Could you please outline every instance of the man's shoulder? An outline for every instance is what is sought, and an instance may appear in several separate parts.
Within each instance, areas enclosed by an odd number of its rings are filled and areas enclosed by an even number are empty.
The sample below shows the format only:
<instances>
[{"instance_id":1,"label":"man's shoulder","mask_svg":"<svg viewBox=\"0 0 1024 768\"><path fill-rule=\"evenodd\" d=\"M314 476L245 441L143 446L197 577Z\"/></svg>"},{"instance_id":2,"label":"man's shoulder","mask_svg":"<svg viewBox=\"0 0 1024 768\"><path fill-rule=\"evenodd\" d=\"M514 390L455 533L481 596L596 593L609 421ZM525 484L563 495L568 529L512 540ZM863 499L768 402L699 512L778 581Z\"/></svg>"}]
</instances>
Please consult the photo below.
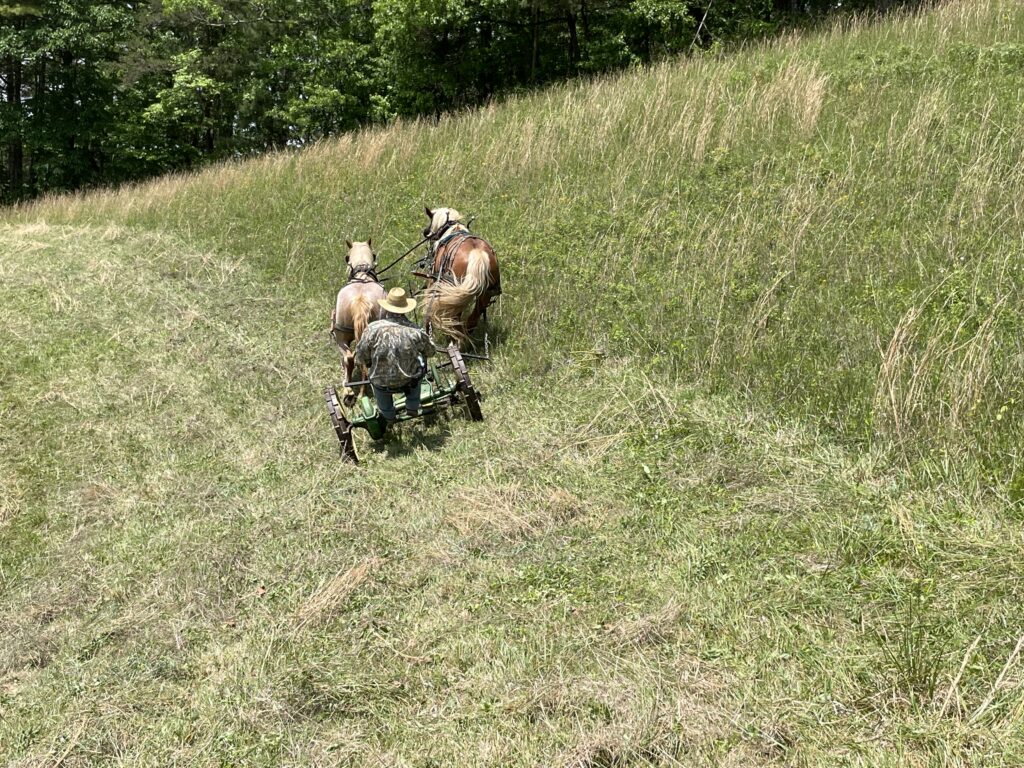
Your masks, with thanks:
<instances>
[{"instance_id":1,"label":"man's shoulder","mask_svg":"<svg viewBox=\"0 0 1024 768\"><path fill-rule=\"evenodd\" d=\"M397 326L397 325L393 320L387 319L379 319L368 323L366 330L367 333L383 331Z\"/></svg>"},{"instance_id":2,"label":"man's shoulder","mask_svg":"<svg viewBox=\"0 0 1024 768\"><path fill-rule=\"evenodd\" d=\"M357 345L372 345L375 339L380 335L382 331L386 331L386 327L387 321L381 320L377 320L368 324L359 339Z\"/></svg>"},{"instance_id":3,"label":"man's shoulder","mask_svg":"<svg viewBox=\"0 0 1024 768\"><path fill-rule=\"evenodd\" d=\"M404 321L392 319L380 319L369 323L363 337L368 335L393 334L403 335L422 334L426 335L423 328L410 321Z\"/></svg>"},{"instance_id":4,"label":"man's shoulder","mask_svg":"<svg viewBox=\"0 0 1024 768\"><path fill-rule=\"evenodd\" d=\"M423 332L423 328L410 320L403 318L398 319L394 318L383 318L370 324L368 328L376 326L381 330L388 329L399 329L407 331Z\"/></svg>"}]
</instances>

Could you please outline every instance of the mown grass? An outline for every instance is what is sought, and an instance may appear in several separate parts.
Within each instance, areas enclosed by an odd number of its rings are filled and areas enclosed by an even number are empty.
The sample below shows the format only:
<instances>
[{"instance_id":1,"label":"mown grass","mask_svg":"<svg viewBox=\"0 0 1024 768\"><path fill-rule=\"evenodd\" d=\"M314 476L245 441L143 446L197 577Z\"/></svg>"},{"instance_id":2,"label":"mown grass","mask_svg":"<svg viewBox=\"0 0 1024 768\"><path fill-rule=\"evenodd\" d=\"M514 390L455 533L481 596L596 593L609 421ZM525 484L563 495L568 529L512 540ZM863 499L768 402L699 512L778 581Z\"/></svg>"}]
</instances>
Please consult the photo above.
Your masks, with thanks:
<instances>
[{"instance_id":1,"label":"mown grass","mask_svg":"<svg viewBox=\"0 0 1024 768\"><path fill-rule=\"evenodd\" d=\"M1024 694L1011 652L1020 634L1020 520L997 504L946 485L925 490L878 452L852 453L812 430L683 385L656 384L641 370L582 354L564 357L548 373L515 383L510 362L474 369L488 395L484 425L456 419L406 433L382 450L361 440L366 466L339 465L318 390L337 373L323 337L320 296L301 297L238 260L192 250L171 235L29 224L4 231L4 483L0 676L0 755L6 764L578 765L1014 763L1020 756Z\"/></svg>"},{"instance_id":2,"label":"mown grass","mask_svg":"<svg viewBox=\"0 0 1024 768\"><path fill-rule=\"evenodd\" d=\"M0 763L16 765L1018 765L1024 756L1020 605L1024 554L1017 486L1021 223L1020 4L997 2L946 4L931 14L782 40L765 48L560 88L440 122L403 124L316 148L120 191L45 201L8 214L0 239L0 418ZM360 440L364 467L339 465L319 392L339 374L325 331L345 237L373 236L384 257L415 241L422 201L479 210L478 228L497 245L507 294L494 318L496 361L472 369L487 397L482 426L457 418L406 430L383 448Z\"/></svg>"}]
</instances>

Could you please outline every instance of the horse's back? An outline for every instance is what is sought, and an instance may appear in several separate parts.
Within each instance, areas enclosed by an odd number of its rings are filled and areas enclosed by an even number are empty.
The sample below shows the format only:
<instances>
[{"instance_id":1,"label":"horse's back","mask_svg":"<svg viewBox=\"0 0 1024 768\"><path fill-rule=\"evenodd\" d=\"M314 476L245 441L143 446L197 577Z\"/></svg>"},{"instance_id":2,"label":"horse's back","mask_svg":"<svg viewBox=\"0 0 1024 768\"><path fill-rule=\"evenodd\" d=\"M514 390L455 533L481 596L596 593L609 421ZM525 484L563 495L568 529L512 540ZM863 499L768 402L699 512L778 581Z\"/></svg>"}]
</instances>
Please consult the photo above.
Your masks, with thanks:
<instances>
[{"instance_id":1,"label":"horse's back","mask_svg":"<svg viewBox=\"0 0 1024 768\"><path fill-rule=\"evenodd\" d=\"M366 281L368 282L352 282L345 285L338 293L336 303L336 308L340 308L342 304L349 305L359 296L363 296L372 300L375 302L378 298L384 298L386 295L385 289L379 283Z\"/></svg>"},{"instance_id":2,"label":"horse's back","mask_svg":"<svg viewBox=\"0 0 1024 768\"><path fill-rule=\"evenodd\" d=\"M383 286L378 283L366 281L368 282L352 282L345 285L337 294L335 312L335 326L343 330L347 330L353 327L351 308L357 303L357 299L362 299L362 303L366 303L370 309L370 319L377 319L380 313L378 300L387 296Z\"/></svg>"}]
</instances>

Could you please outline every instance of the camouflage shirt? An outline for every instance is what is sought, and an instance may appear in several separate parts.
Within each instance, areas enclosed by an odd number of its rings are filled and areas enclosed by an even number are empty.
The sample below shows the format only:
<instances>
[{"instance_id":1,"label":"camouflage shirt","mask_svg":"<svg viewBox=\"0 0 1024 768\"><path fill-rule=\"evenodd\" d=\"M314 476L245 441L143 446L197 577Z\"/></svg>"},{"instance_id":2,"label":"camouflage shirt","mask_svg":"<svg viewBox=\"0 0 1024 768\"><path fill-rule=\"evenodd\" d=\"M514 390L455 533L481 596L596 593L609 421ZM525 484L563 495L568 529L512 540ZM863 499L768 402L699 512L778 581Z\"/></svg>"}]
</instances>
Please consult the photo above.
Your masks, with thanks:
<instances>
[{"instance_id":1,"label":"camouflage shirt","mask_svg":"<svg viewBox=\"0 0 1024 768\"><path fill-rule=\"evenodd\" d=\"M369 323L354 350L355 362L369 369L369 380L375 385L386 388L399 388L422 376L425 371L425 359L434 354L434 347L426 332L403 316L390 315L386 318Z\"/></svg>"}]
</instances>

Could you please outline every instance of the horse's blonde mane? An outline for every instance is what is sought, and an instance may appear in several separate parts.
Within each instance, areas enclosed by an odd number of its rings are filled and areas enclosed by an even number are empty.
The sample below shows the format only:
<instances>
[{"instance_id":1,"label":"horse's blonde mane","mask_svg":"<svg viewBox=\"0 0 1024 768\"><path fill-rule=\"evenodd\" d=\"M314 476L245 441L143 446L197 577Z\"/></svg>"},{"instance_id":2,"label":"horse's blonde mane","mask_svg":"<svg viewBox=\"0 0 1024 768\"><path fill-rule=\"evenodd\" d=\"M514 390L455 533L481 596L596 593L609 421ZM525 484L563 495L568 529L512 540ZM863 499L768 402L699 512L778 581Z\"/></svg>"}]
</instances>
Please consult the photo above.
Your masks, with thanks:
<instances>
[{"instance_id":1,"label":"horse's blonde mane","mask_svg":"<svg viewBox=\"0 0 1024 768\"><path fill-rule=\"evenodd\" d=\"M464 219L461 213L452 208L441 207L433 210L432 213L430 229L431 234L435 233L447 222L464 223Z\"/></svg>"}]
</instances>

